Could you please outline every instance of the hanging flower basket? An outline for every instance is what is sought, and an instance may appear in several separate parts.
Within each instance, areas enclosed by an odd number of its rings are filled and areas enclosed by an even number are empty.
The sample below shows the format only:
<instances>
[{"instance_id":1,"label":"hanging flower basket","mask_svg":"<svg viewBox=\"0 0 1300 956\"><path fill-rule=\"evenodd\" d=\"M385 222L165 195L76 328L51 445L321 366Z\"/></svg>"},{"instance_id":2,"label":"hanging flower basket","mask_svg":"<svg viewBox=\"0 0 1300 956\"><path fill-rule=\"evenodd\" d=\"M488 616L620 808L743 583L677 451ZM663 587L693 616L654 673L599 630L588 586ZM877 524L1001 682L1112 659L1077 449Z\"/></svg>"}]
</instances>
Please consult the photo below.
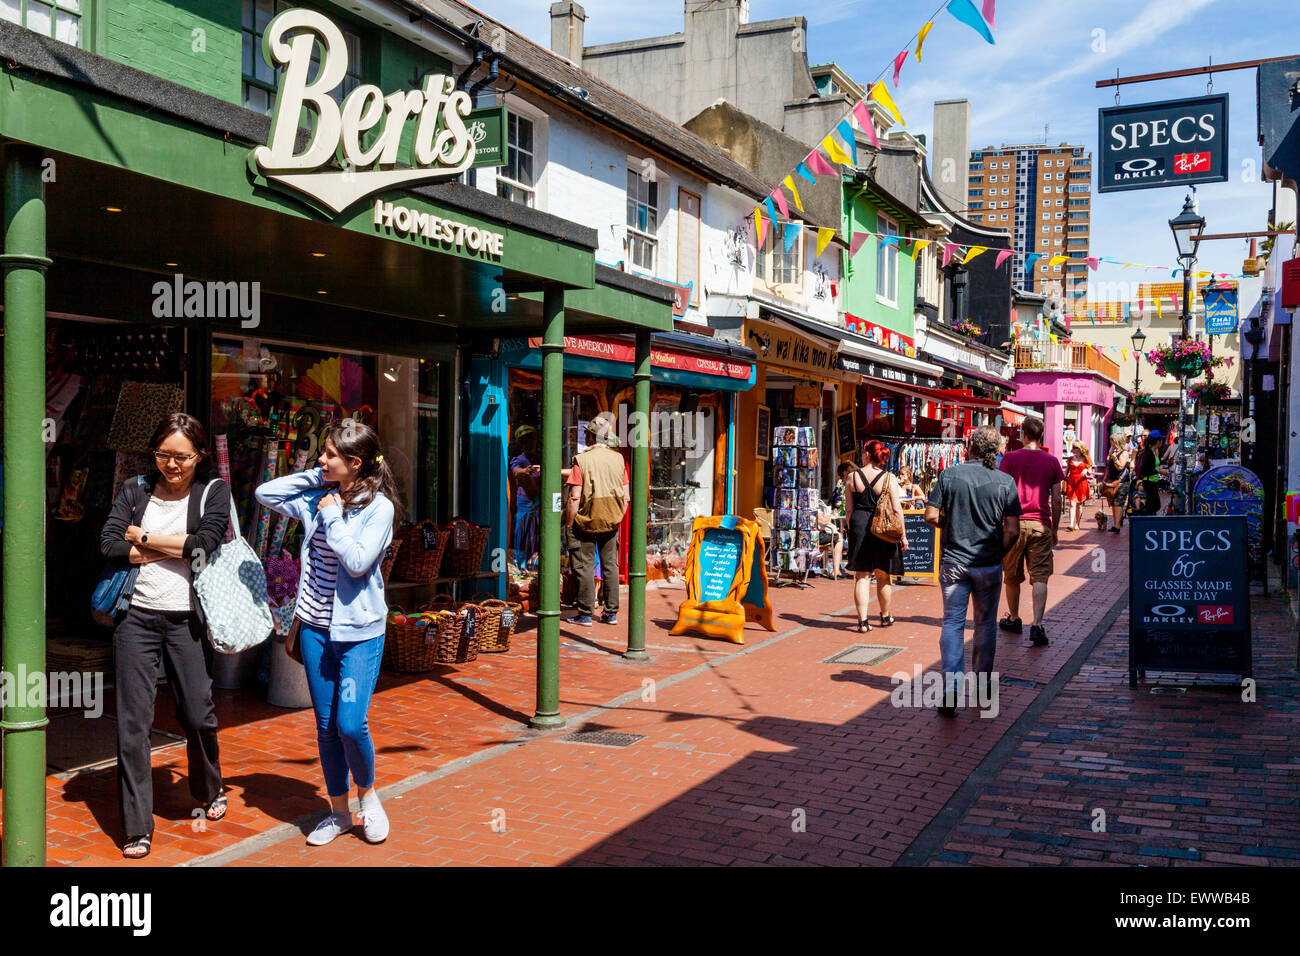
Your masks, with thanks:
<instances>
[{"instance_id":1,"label":"hanging flower basket","mask_svg":"<svg viewBox=\"0 0 1300 956\"><path fill-rule=\"evenodd\" d=\"M1223 358L1213 356L1207 343L1194 340L1178 340L1168 346L1159 347L1147 352L1146 356L1159 375L1171 377L1188 378L1197 376L1209 368L1223 364Z\"/></svg>"},{"instance_id":2,"label":"hanging flower basket","mask_svg":"<svg viewBox=\"0 0 1300 956\"><path fill-rule=\"evenodd\" d=\"M977 326L968 319L963 319L951 326L953 331L968 338L974 338L983 334L984 330Z\"/></svg>"},{"instance_id":3,"label":"hanging flower basket","mask_svg":"<svg viewBox=\"0 0 1300 956\"><path fill-rule=\"evenodd\" d=\"M1231 394L1231 388L1225 383L1207 379L1206 381L1194 383L1188 387L1188 394L1195 402L1221 402L1227 400Z\"/></svg>"},{"instance_id":4,"label":"hanging flower basket","mask_svg":"<svg viewBox=\"0 0 1300 956\"><path fill-rule=\"evenodd\" d=\"M1149 392L1139 390L1135 393L1134 398L1135 404L1141 406L1150 404L1151 396Z\"/></svg>"}]
</instances>

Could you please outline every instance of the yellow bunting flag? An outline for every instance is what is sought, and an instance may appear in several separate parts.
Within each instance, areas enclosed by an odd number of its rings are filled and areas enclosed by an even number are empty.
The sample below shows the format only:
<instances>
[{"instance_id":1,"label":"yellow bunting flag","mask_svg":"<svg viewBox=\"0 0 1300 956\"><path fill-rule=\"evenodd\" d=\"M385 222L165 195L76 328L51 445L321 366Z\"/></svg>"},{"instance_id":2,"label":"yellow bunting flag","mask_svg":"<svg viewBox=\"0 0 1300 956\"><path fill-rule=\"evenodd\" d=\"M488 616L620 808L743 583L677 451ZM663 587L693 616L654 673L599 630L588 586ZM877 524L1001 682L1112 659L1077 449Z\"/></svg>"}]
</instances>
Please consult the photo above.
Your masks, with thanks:
<instances>
[{"instance_id":1,"label":"yellow bunting flag","mask_svg":"<svg viewBox=\"0 0 1300 956\"><path fill-rule=\"evenodd\" d=\"M987 250L987 247L979 246L971 246L966 256L962 259L962 263L968 263L974 258Z\"/></svg>"},{"instance_id":2,"label":"yellow bunting flag","mask_svg":"<svg viewBox=\"0 0 1300 956\"><path fill-rule=\"evenodd\" d=\"M911 257L915 262L921 249L932 243L933 240L913 240L911 253Z\"/></svg>"},{"instance_id":3,"label":"yellow bunting flag","mask_svg":"<svg viewBox=\"0 0 1300 956\"><path fill-rule=\"evenodd\" d=\"M822 141L821 146L829 154L831 161L841 165L851 165L852 161L848 154L844 151L834 139L832 135L829 135Z\"/></svg>"},{"instance_id":4,"label":"yellow bunting flag","mask_svg":"<svg viewBox=\"0 0 1300 956\"><path fill-rule=\"evenodd\" d=\"M922 53L922 47L926 37L934 25L933 20L924 24L920 29L917 36L917 44L914 55L917 61L921 63Z\"/></svg>"},{"instance_id":5,"label":"yellow bunting flag","mask_svg":"<svg viewBox=\"0 0 1300 956\"><path fill-rule=\"evenodd\" d=\"M1048 264L1050 266L1058 265L1067 261L1069 257L1066 255L1056 255L1051 257Z\"/></svg>"},{"instance_id":6,"label":"yellow bunting flag","mask_svg":"<svg viewBox=\"0 0 1300 956\"><path fill-rule=\"evenodd\" d=\"M868 94L868 98L878 103L888 111L901 126L907 125L886 88L883 80L875 83L871 88Z\"/></svg>"},{"instance_id":7,"label":"yellow bunting flag","mask_svg":"<svg viewBox=\"0 0 1300 956\"><path fill-rule=\"evenodd\" d=\"M1127 351L1128 350L1124 349L1119 350L1121 351L1122 357L1125 362L1127 361Z\"/></svg>"},{"instance_id":8,"label":"yellow bunting flag","mask_svg":"<svg viewBox=\"0 0 1300 956\"><path fill-rule=\"evenodd\" d=\"M783 181L783 185L791 192L796 208L803 213L804 209L800 196L791 176L787 175Z\"/></svg>"},{"instance_id":9,"label":"yellow bunting flag","mask_svg":"<svg viewBox=\"0 0 1300 956\"><path fill-rule=\"evenodd\" d=\"M1157 296L1154 301L1156 306L1157 316L1162 318L1162 312L1161 299Z\"/></svg>"},{"instance_id":10,"label":"yellow bunting flag","mask_svg":"<svg viewBox=\"0 0 1300 956\"><path fill-rule=\"evenodd\" d=\"M764 237L764 228L761 207L755 207L754 211L754 215L756 234L756 247L760 249L762 248Z\"/></svg>"},{"instance_id":11,"label":"yellow bunting flag","mask_svg":"<svg viewBox=\"0 0 1300 956\"><path fill-rule=\"evenodd\" d=\"M1057 343L1058 340L1056 334L1052 333L1049 333L1049 337L1052 343Z\"/></svg>"},{"instance_id":12,"label":"yellow bunting flag","mask_svg":"<svg viewBox=\"0 0 1300 956\"><path fill-rule=\"evenodd\" d=\"M835 234L833 228L822 227L817 229L817 237L816 256L819 258Z\"/></svg>"}]
</instances>

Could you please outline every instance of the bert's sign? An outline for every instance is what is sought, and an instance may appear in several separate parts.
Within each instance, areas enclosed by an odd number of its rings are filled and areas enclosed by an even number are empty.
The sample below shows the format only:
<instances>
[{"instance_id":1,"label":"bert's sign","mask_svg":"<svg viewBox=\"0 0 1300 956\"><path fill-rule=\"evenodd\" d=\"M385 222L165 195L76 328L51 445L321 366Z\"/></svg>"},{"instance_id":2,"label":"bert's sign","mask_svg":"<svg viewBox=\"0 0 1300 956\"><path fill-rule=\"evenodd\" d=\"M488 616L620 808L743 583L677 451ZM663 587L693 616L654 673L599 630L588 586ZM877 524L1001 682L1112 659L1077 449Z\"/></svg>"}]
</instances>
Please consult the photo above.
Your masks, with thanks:
<instances>
[{"instance_id":1,"label":"bert's sign","mask_svg":"<svg viewBox=\"0 0 1300 956\"><path fill-rule=\"evenodd\" d=\"M1098 191L1102 193L1165 186L1179 186L1227 180L1228 136L1228 94L1209 96L1129 106L1104 108L1099 111L1099 138Z\"/></svg>"},{"instance_id":2,"label":"bert's sign","mask_svg":"<svg viewBox=\"0 0 1300 956\"><path fill-rule=\"evenodd\" d=\"M331 96L348 74L348 52L343 33L330 19L310 9L290 8L270 20L263 36L263 58L280 73L268 145L257 147L250 153L250 167L271 182L305 194L333 212L340 212L358 200L376 192L425 181L453 178L476 164L476 143L490 138L483 123L466 123L473 105L467 92L456 89L453 76L429 75L422 89L385 94L377 85L360 84L337 103ZM400 144L409 120L415 123L408 168L397 168ZM305 110L313 116L313 128L302 151L297 151L300 118ZM314 80L308 81L317 45L320 57ZM324 169L335 158L342 169Z\"/></svg>"}]
</instances>

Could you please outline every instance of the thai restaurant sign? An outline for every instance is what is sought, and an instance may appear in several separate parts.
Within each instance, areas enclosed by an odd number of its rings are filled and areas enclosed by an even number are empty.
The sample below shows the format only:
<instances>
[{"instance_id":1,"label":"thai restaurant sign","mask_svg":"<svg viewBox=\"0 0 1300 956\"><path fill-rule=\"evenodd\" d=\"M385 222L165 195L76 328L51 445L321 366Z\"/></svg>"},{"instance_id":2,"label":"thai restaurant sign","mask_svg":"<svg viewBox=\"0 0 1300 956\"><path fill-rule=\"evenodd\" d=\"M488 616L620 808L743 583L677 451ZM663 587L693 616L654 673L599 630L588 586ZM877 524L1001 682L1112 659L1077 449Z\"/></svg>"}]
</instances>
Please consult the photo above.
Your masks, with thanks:
<instances>
[{"instance_id":1,"label":"thai restaurant sign","mask_svg":"<svg viewBox=\"0 0 1300 956\"><path fill-rule=\"evenodd\" d=\"M284 10L269 21L263 36L262 57L280 74L267 145L255 147L249 155L250 170L272 184L302 194L335 214L373 193L420 183L454 178L473 166L504 163L502 128L505 113L497 107L475 112L468 92L457 89L454 76L437 74L426 77L422 89L385 93L379 86L362 83L337 102L332 96L348 73L348 50L342 31L332 20L317 11L297 7ZM300 123L304 110L313 117L312 129L302 150L297 149ZM415 123L409 154L400 154L402 136L410 123ZM327 168L334 159L343 168Z\"/></svg>"}]
</instances>

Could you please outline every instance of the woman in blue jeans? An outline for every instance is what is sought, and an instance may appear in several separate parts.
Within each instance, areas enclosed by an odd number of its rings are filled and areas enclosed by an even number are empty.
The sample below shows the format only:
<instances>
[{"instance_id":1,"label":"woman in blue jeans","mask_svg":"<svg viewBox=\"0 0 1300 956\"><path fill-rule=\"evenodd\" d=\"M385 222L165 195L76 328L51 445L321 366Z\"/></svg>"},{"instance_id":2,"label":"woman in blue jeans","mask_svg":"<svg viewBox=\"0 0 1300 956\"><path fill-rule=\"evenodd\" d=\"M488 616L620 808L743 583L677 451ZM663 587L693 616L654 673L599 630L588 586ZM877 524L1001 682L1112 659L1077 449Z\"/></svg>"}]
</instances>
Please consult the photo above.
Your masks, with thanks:
<instances>
[{"instance_id":1,"label":"woman in blue jeans","mask_svg":"<svg viewBox=\"0 0 1300 956\"><path fill-rule=\"evenodd\" d=\"M375 787L375 755L366 717L382 659L387 610L380 560L392 539L399 501L392 472L383 459L378 435L366 425L346 419L328 429L317 468L272 480L255 490L259 503L304 524L300 579L295 615L301 653L316 717L319 752L332 811L306 839L310 845L325 845L354 826L349 803L349 773L357 786L363 834L369 842L383 842L390 828Z\"/></svg>"}]
</instances>

